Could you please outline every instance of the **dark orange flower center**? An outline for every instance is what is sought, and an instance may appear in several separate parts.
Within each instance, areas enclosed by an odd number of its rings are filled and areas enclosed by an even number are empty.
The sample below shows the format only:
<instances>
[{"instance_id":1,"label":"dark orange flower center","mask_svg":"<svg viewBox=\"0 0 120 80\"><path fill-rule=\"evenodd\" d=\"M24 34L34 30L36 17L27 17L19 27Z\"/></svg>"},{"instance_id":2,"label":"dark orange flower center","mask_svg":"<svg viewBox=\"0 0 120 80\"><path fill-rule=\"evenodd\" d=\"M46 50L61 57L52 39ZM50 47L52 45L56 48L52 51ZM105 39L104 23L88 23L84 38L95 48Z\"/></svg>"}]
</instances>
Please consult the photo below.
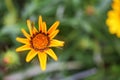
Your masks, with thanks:
<instances>
[{"instance_id":1,"label":"dark orange flower center","mask_svg":"<svg viewBox=\"0 0 120 80\"><path fill-rule=\"evenodd\" d=\"M35 35L34 36L31 41L32 43L32 47L36 50L41 50L39 51L46 49L48 47L49 43L49 37L46 35L42 33L39 33Z\"/></svg>"}]
</instances>

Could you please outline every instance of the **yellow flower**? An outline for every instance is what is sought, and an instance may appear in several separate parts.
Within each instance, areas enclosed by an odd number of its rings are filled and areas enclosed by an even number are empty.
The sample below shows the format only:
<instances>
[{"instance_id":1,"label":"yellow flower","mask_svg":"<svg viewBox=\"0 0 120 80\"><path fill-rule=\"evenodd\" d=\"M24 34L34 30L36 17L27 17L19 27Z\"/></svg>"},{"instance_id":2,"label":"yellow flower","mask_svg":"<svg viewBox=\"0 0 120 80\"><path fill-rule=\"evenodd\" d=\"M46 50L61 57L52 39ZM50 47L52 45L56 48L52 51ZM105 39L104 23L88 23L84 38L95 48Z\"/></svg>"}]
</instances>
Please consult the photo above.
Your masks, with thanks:
<instances>
[{"instance_id":1,"label":"yellow flower","mask_svg":"<svg viewBox=\"0 0 120 80\"><path fill-rule=\"evenodd\" d=\"M106 21L107 26L108 25L110 33L112 34L116 34L119 38L120 36L120 0L113 0L112 7L112 11L111 9L108 13L108 17Z\"/></svg>"},{"instance_id":2,"label":"yellow flower","mask_svg":"<svg viewBox=\"0 0 120 80\"><path fill-rule=\"evenodd\" d=\"M22 32L26 38L23 38L17 37L16 40L21 43L26 44L16 49L17 52L21 51L30 50L26 57L26 62L28 62L32 60L37 54L38 56L38 57L40 64L42 70L45 70L46 69L47 55L47 54L52 57L56 62L57 60L58 59L56 55L52 49L49 48L54 47L62 47L64 45L64 41L60 41L55 39L53 39L59 32L59 30L57 28L59 24L59 21L57 21L52 25L48 31L47 30L46 24L43 20L42 22L42 18L43 17L39 16L39 22L38 20L39 29L37 30L34 25L30 20L27 20L27 24L30 34L29 34L23 29L21 29Z\"/></svg>"}]
</instances>

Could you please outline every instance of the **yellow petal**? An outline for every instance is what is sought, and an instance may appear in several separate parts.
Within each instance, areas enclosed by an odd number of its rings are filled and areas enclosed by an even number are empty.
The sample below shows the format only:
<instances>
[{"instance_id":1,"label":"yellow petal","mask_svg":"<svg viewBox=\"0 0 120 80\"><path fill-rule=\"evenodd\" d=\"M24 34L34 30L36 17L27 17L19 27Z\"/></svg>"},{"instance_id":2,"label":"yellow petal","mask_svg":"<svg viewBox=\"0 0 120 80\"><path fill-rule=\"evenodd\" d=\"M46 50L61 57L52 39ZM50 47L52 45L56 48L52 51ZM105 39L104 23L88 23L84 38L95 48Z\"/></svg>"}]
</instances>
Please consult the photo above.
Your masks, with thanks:
<instances>
[{"instance_id":1,"label":"yellow petal","mask_svg":"<svg viewBox=\"0 0 120 80\"><path fill-rule=\"evenodd\" d=\"M60 22L58 21L56 21L50 28L48 31L48 34L50 34L57 29L58 26Z\"/></svg>"},{"instance_id":2,"label":"yellow petal","mask_svg":"<svg viewBox=\"0 0 120 80\"><path fill-rule=\"evenodd\" d=\"M59 32L59 30L56 30L49 35L50 39L54 38Z\"/></svg>"},{"instance_id":3,"label":"yellow petal","mask_svg":"<svg viewBox=\"0 0 120 80\"><path fill-rule=\"evenodd\" d=\"M60 47L64 46L64 41L61 41L54 39L53 38L50 42L50 46L48 47Z\"/></svg>"},{"instance_id":4,"label":"yellow petal","mask_svg":"<svg viewBox=\"0 0 120 80\"><path fill-rule=\"evenodd\" d=\"M56 55L52 49L47 49L45 52L50 56L56 61L58 60L57 56Z\"/></svg>"},{"instance_id":5,"label":"yellow petal","mask_svg":"<svg viewBox=\"0 0 120 80\"><path fill-rule=\"evenodd\" d=\"M116 34L119 39L120 37L120 33L119 32Z\"/></svg>"},{"instance_id":6,"label":"yellow petal","mask_svg":"<svg viewBox=\"0 0 120 80\"><path fill-rule=\"evenodd\" d=\"M23 29L21 29L22 32L25 37L30 40L30 35Z\"/></svg>"},{"instance_id":7,"label":"yellow petal","mask_svg":"<svg viewBox=\"0 0 120 80\"><path fill-rule=\"evenodd\" d=\"M28 44L30 44L28 39L24 38L17 37L16 40L21 43Z\"/></svg>"},{"instance_id":8,"label":"yellow petal","mask_svg":"<svg viewBox=\"0 0 120 80\"><path fill-rule=\"evenodd\" d=\"M43 25L42 24L42 18L43 17L39 16L38 25L39 23L39 31L40 31L44 30L42 29Z\"/></svg>"},{"instance_id":9,"label":"yellow petal","mask_svg":"<svg viewBox=\"0 0 120 80\"><path fill-rule=\"evenodd\" d=\"M32 36L32 28L31 21L29 20L27 20L27 25L30 33Z\"/></svg>"},{"instance_id":10,"label":"yellow petal","mask_svg":"<svg viewBox=\"0 0 120 80\"><path fill-rule=\"evenodd\" d=\"M28 62L32 60L37 54L38 53L34 50L33 50L29 51L29 52L26 57L26 62Z\"/></svg>"},{"instance_id":11,"label":"yellow petal","mask_svg":"<svg viewBox=\"0 0 120 80\"><path fill-rule=\"evenodd\" d=\"M43 31L42 32L46 34L47 33L47 29L46 24L47 23L43 22Z\"/></svg>"},{"instance_id":12,"label":"yellow petal","mask_svg":"<svg viewBox=\"0 0 120 80\"><path fill-rule=\"evenodd\" d=\"M34 26L33 28L33 32L32 30L33 34L36 34L38 32L36 28Z\"/></svg>"},{"instance_id":13,"label":"yellow petal","mask_svg":"<svg viewBox=\"0 0 120 80\"><path fill-rule=\"evenodd\" d=\"M113 10L120 10L120 5L119 7L120 1L120 0L113 0L112 6Z\"/></svg>"},{"instance_id":14,"label":"yellow petal","mask_svg":"<svg viewBox=\"0 0 120 80\"><path fill-rule=\"evenodd\" d=\"M16 51L18 52L22 51L29 50L31 49L29 45L24 45L22 46L17 48Z\"/></svg>"},{"instance_id":15,"label":"yellow petal","mask_svg":"<svg viewBox=\"0 0 120 80\"><path fill-rule=\"evenodd\" d=\"M41 68L43 71L46 70L46 65L47 59L47 55L48 54L44 53L39 52L38 55L39 60Z\"/></svg>"}]
</instances>

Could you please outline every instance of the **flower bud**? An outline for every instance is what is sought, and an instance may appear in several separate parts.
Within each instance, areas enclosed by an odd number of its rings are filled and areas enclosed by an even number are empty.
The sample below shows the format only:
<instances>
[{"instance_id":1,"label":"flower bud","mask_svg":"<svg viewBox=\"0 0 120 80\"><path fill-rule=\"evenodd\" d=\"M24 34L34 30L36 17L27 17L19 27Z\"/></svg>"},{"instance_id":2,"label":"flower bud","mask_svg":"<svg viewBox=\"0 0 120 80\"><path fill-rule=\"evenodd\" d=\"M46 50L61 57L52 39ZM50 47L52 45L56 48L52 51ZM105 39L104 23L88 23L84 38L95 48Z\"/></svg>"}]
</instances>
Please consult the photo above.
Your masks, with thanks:
<instances>
[{"instance_id":1,"label":"flower bud","mask_svg":"<svg viewBox=\"0 0 120 80\"><path fill-rule=\"evenodd\" d=\"M8 50L5 54L4 52L3 59L3 64L8 67L11 67L16 65L20 63L19 57L18 54L11 50Z\"/></svg>"}]
</instances>

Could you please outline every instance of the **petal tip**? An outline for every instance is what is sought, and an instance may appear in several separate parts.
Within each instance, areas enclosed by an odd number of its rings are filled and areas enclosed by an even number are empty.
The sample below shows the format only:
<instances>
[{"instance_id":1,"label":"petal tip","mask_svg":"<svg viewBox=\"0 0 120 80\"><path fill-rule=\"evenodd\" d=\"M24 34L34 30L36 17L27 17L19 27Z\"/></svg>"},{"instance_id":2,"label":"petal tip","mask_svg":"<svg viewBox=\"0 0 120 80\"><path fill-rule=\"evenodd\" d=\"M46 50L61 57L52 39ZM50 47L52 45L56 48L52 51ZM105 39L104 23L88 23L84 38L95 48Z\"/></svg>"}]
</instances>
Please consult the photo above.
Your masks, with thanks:
<instances>
[{"instance_id":1,"label":"petal tip","mask_svg":"<svg viewBox=\"0 0 120 80\"><path fill-rule=\"evenodd\" d=\"M47 69L45 68L41 68L42 71L45 71Z\"/></svg>"},{"instance_id":2,"label":"petal tip","mask_svg":"<svg viewBox=\"0 0 120 80\"><path fill-rule=\"evenodd\" d=\"M56 21L57 24L60 24L60 21Z\"/></svg>"},{"instance_id":3,"label":"petal tip","mask_svg":"<svg viewBox=\"0 0 120 80\"><path fill-rule=\"evenodd\" d=\"M64 46L65 42L63 40L61 46Z\"/></svg>"},{"instance_id":4,"label":"petal tip","mask_svg":"<svg viewBox=\"0 0 120 80\"><path fill-rule=\"evenodd\" d=\"M16 41L18 41L18 37L17 36Z\"/></svg>"},{"instance_id":5,"label":"petal tip","mask_svg":"<svg viewBox=\"0 0 120 80\"><path fill-rule=\"evenodd\" d=\"M26 30L22 28L21 31L24 32Z\"/></svg>"},{"instance_id":6,"label":"petal tip","mask_svg":"<svg viewBox=\"0 0 120 80\"><path fill-rule=\"evenodd\" d=\"M28 20L27 18L27 23L30 22L29 18Z\"/></svg>"},{"instance_id":7,"label":"petal tip","mask_svg":"<svg viewBox=\"0 0 120 80\"><path fill-rule=\"evenodd\" d=\"M41 22L42 20L42 16L40 14L39 19Z\"/></svg>"},{"instance_id":8,"label":"petal tip","mask_svg":"<svg viewBox=\"0 0 120 80\"><path fill-rule=\"evenodd\" d=\"M39 17L40 18L42 18L41 14Z\"/></svg>"},{"instance_id":9,"label":"petal tip","mask_svg":"<svg viewBox=\"0 0 120 80\"><path fill-rule=\"evenodd\" d=\"M19 52L18 48L14 51Z\"/></svg>"},{"instance_id":10,"label":"petal tip","mask_svg":"<svg viewBox=\"0 0 120 80\"><path fill-rule=\"evenodd\" d=\"M26 59L27 64L28 62L30 61Z\"/></svg>"},{"instance_id":11,"label":"petal tip","mask_svg":"<svg viewBox=\"0 0 120 80\"><path fill-rule=\"evenodd\" d=\"M55 58L57 59L53 59L56 61L58 61L58 58Z\"/></svg>"},{"instance_id":12,"label":"petal tip","mask_svg":"<svg viewBox=\"0 0 120 80\"><path fill-rule=\"evenodd\" d=\"M60 23L60 22L61 21L57 21L55 22L58 27Z\"/></svg>"}]
</instances>

